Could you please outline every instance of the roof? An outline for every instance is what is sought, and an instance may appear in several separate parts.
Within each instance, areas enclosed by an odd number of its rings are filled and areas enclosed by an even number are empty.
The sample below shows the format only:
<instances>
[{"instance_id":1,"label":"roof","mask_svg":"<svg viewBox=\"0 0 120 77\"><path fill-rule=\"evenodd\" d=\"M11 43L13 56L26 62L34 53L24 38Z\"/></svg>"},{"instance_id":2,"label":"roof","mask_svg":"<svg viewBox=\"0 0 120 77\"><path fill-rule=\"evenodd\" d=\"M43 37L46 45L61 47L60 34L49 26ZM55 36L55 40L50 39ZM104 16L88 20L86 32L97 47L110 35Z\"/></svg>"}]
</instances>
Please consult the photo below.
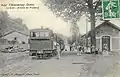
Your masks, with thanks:
<instances>
[{"instance_id":1,"label":"roof","mask_svg":"<svg viewBox=\"0 0 120 77\"><path fill-rule=\"evenodd\" d=\"M115 28L120 31L120 27L117 26L111 22L107 21L104 22L96 27L95 29L97 29L101 27L102 26L104 25L102 24L111 24L109 25Z\"/></svg>"},{"instance_id":2,"label":"roof","mask_svg":"<svg viewBox=\"0 0 120 77\"><path fill-rule=\"evenodd\" d=\"M13 31L3 34L5 35L0 36L0 37L4 37L14 32L16 32L26 36L30 36L19 31L13 30Z\"/></svg>"},{"instance_id":3,"label":"roof","mask_svg":"<svg viewBox=\"0 0 120 77\"><path fill-rule=\"evenodd\" d=\"M38 28L34 29L31 29L30 32L36 32L39 31L37 32L42 31L53 31L51 29L45 28Z\"/></svg>"},{"instance_id":4,"label":"roof","mask_svg":"<svg viewBox=\"0 0 120 77\"><path fill-rule=\"evenodd\" d=\"M116 26L116 25L109 21L104 21L104 22L95 27L95 29L97 29L101 27L102 26L104 25L102 24L111 24L109 25L120 31L120 27ZM80 37L86 36L89 36L91 32L91 29L90 31Z\"/></svg>"}]
</instances>

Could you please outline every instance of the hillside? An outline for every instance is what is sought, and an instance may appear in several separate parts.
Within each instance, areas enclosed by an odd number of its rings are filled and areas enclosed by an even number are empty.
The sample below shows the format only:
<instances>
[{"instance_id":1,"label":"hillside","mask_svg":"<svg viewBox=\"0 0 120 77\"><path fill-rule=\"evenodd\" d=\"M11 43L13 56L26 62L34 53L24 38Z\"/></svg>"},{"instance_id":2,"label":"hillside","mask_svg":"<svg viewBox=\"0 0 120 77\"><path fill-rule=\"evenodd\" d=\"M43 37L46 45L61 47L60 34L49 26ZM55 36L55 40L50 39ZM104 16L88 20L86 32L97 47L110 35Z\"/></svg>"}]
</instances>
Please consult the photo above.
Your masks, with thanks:
<instances>
[{"instance_id":1,"label":"hillside","mask_svg":"<svg viewBox=\"0 0 120 77\"><path fill-rule=\"evenodd\" d=\"M8 16L10 15L5 11L1 11L0 14L0 34L3 35L10 32L14 30L21 32L25 34L28 34L29 32L27 27L22 21L22 19L18 18L14 19Z\"/></svg>"}]
</instances>

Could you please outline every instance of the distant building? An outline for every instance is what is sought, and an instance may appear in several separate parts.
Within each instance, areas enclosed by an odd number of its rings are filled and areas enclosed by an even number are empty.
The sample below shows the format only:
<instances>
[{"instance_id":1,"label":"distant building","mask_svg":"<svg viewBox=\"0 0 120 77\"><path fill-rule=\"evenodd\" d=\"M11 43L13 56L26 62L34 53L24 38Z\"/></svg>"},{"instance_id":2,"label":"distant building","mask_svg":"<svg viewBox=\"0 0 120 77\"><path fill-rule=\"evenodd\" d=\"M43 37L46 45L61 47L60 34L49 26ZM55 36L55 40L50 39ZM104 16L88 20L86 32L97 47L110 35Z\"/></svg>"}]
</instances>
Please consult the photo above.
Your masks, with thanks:
<instances>
[{"instance_id":1,"label":"distant building","mask_svg":"<svg viewBox=\"0 0 120 77\"><path fill-rule=\"evenodd\" d=\"M120 28L112 23L108 21L106 21L96 27L95 29L96 31L96 47L100 49L101 50L105 49L103 48L105 44L106 45L107 44L108 45L108 49L111 51L116 51L120 50ZM90 35L91 31L90 31L81 37L84 39L87 37L88 40L89 38L88 42L90 43Z\"/></svg>"},{"instance_id":2,"label":"distant building","mask_svg":"<svg viewBox=\"0 0 120 77\"><path fill-rule=\"evenodd\" d=\"M3 35L2 34L2 38L6 39L10 41L14 40L16 37L17 42L21 43L25 42L23 43L28 43L28 41L29 35L18 31L13 30L15 31L12 31Z\"/></svg>"},{"instance_id":3,"label":"distant building","mask_svg":"<svg viewBox=\"0 0 120 77\"><path fill-rule=\"evenodd\" d=\"M3 34L5 35L0 36L1 38L2 36L1 40L4 39L6 39L2 42L0 42L4 44L1 44L2 48L7 47L12 45L17 46L21 47L19 48L29 49L29 45L28 41L29 37L29 34L27 34L24 32L25 33L18 31L14 30L14 31L7 32L7 31ZM6 40L6 41L5 42L5 40Z\"/></svg>"}]
</instances>

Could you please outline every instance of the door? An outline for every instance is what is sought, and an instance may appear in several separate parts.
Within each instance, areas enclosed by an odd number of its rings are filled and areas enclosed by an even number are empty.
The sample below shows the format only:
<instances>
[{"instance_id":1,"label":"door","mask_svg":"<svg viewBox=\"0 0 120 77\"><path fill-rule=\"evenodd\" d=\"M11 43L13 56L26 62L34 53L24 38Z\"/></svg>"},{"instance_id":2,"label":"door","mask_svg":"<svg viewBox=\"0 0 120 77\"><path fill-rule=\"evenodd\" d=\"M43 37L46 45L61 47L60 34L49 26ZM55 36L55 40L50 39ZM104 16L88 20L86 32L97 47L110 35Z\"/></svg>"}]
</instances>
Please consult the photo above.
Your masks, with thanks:
<instances>
[{"instance_id":1,"label":"door","mask_svg":"<svg viewBox=\"0 0 120 77\"><path fill-rule=\"evenodd\" d=\"M109 52L110 50L110 36L103 36L102 39L102 52L105 48L105 45L108 49Z\"/></svg>"}]
</instances>

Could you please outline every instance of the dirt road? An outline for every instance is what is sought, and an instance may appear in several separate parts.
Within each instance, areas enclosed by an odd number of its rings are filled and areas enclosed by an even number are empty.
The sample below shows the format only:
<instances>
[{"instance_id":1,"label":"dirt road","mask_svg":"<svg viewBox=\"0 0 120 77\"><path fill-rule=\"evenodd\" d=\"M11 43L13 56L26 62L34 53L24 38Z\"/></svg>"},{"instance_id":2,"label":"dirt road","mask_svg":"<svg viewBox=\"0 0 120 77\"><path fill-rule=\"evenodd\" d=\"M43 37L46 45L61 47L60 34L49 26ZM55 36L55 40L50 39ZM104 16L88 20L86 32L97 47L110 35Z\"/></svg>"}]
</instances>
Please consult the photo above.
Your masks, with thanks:
<instances>
[{"instance_id":1,"label":"dirt road","mask_svg":"<svg viewBox=\"0 0 120 77\"><path fill-rule=\"evenodd\" d=\"M8 60L6 63L6 67L5 65L3 70L2 68L0 72L0 77L102 77L106 74L108 73L109 68L111 68L118 58L117 56L111 56L104 57L100 55L94 56L96 55L88 55L82 54L84 55L78 56L77 57L76 52L63 52L61 58L59 60L54 57L50 59L44 60L31 59L31 57L27 54L25 53L13 54L18 56L9 58L10 56L7 56Z\"/></svg>"}]
</instances>

